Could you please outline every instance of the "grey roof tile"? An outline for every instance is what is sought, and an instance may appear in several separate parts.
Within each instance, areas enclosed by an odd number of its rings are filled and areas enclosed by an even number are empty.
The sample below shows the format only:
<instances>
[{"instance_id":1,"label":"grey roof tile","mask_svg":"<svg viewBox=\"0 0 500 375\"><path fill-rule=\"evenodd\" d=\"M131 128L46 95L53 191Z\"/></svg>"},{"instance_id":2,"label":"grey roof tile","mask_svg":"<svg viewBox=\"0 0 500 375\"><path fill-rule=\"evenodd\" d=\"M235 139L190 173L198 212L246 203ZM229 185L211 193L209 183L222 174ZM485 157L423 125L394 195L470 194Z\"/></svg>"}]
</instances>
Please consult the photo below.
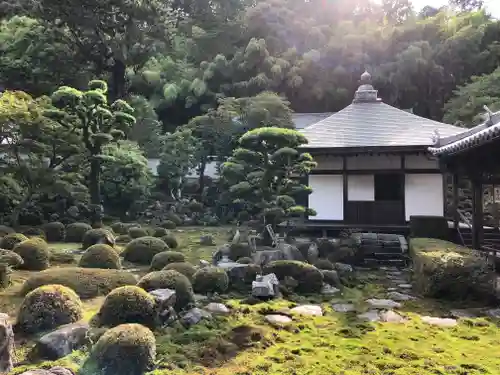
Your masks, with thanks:
<instances>
[{"instance_id":1,"label":"grey roof tile","mask_svg":"<svg viewBox=\"0 0 500 375\"><path fill-rule=\"evenodd\" d=\"M308 126L320 121L332 115L335 112L325 112L323 113L296 113L292 114L292 119L295 125L296 129L303 129Z\"/></svg>"}]
</instances>

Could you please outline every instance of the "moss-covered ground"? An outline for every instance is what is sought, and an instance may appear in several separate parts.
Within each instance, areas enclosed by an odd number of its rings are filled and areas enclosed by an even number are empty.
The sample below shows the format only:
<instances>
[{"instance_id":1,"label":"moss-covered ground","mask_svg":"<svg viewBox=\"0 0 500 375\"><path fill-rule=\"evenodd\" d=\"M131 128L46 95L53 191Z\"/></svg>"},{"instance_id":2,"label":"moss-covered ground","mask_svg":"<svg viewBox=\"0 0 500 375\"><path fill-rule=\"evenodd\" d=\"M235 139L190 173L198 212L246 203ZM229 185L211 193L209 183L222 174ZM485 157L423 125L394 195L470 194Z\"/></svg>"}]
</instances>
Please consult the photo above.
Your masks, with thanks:
<instances>
[{"instance_id":1,"label":"moss-covered ground","mask_svg":"<svg viewBox=\"0 0 500 375\"><path fill-rule=\"evenodd\" d=\"M364 302L368 297L384 297L388 282L380 271L366 271L360 275L357 285L344 290L341 296L294 296L287 300L277 300L252 305L244 303L242 296L232 295L220 297L232 310L230 315L216 318L187 330L177 325L157 332L157 368L152 375L192 375L196 374L225 375L307 375L428 375L459 375L500 374L500 357L497 350L500 344L499 322L488 318L460 319L457 326L449 328L431 326L421 321L420 315L448 316L451 308L468 308L464 303L456 305L435 300L422 299L406 303L398 312L408 318L407 323L369 323L360 321L355 315L368 309ZM194 265L201 259L209 260L214 247L201 247L198 243L201 232L215 234L217 244L225 242L225 230L216 228L185 230L176 234L180 241L180 249ZM301 303L320 303L325 313L322 317L293 316L292 324L281 328L272 327L264 319L266 314L284 311ZM23 280L30 276L29 272L15 271L13 285L0 294L0 309L13 315L22 298L16 295ZM79 351L54 363L45 362L37 366L48 367L58 364L76 369L84 360L85 352ZM358 311L350 313L336 313L331 306L333 302L353 302ZM99 307L103 297L85 301L85 320L90 319ZM32 343L19 341L16 353L22 362ZM52 244L53 252L58 255L78 246L73 244ZM28 367L20 365L13 374L18 374ZM53 267L66 267L68 263L54 263Z\"/></svg>"}]
</instances>

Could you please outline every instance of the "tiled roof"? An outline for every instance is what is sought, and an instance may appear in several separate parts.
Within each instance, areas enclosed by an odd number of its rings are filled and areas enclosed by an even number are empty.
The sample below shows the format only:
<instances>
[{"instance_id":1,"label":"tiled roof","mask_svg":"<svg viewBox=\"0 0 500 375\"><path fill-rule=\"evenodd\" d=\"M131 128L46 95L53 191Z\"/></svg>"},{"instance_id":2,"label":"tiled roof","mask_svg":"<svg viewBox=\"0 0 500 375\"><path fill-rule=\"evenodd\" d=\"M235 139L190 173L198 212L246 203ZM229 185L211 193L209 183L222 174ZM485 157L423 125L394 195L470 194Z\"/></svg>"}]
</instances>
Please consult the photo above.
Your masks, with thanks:
<instances>
[{"instance_id":1,"label":"tiled roof","mask_svg":"<svg viewBox=\"0 0 500 375\"><path fill-rule=\"evenodd\" d=\"M370 84L371 78L368 73L362 77L361 85L358 89L352 104L340 111L301 130L309 142L304 148L346 148L369 147L414 146L430 146L434 144L433 138L438 135L447 137L461 133L463 128L430 120L396 108L382 102L377 97L377 92Z\"/></svg>"},{"instance_id":2,"label":"tiled roof","mask_svg":"<svg viewBox=\"0 0 500 375\"><path fill-rule=\"evenodd\" d=\"M326 112L324 113L296 113L292 114L292 119L295 125L296 130L297 129L303 129L308 126L318 122L332 115L335 112Z\"/></svg>"}]
</instances>

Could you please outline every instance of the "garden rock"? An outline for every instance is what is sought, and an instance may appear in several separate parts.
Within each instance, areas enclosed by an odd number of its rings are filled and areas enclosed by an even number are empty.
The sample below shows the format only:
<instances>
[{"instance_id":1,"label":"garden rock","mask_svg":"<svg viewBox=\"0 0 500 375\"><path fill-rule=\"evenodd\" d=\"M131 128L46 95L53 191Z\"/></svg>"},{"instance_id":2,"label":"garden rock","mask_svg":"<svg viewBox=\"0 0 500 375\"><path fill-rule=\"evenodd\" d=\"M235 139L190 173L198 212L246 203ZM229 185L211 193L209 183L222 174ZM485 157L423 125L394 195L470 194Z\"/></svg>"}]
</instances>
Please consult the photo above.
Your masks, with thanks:
<instances>
[{"instance_id":1,"label":"garden rock","mask_svg":"<svg viewBox=\"0 0 500 375\"><path fill-rule=\"evenodd\" d=\"M321 294L326 295L333 295L341 291L337 288L328 284L324 284L322 289Z\"/></svg>"},{"instance_id":2,"label":"garden rock","mask_svg":"<svg viewBox=\"0 0 500 375\"><path fill-rule=\"evenodd\" d=\"M157 290L150 291L149 294L153 296L155 299L160 308L160 310L164 310L174 306L176 301L176 294L175 290L169 289L155 289Z\"/></svg>"},{"instance_id":3,"label":"garden rock","mask_svg":"<svg viewBox=\"0 0 500 375\"><path fill-rule=\"evenodd\" d=\"M380 317L380 321L384 322L393 323L403 323L407 321L407 319L392 310L386 310L388 311L384 311L380 312L379 317Z\"/></svg>"},{"instance_id":4,"label":"garden rock","mask_svg":"<svg viewBox=\"0 0 500 375\"><path fill-rule=\"evenodd\" d=\"M268 249L264 250L257 250L253 256L254 263L259 265L262 266L266 265L272 261L283 260L285 259L285 255L282 250L274 249Z\"/></svg>"},{"instance_id":5,"label":"garden rock","mask_svg":"<svg viewBox=\"0 0 500 375\"><path fill-rule=\"evenodd\" d=\"M54 331L44 335L36 341L36 347L38 355L42 358L50 360L56 360L70 354L72 351L77 350L88 343L88 337L89 325L85 323L76 323L63 326Z\"/></svg>"},{"instance_id":6,"label":"garden rock","mask_svg":"<svg viewBox=\"0 0 500 375\"><path fill-rule=\"evenodd\" d=\"M426 316L422 316L421 319L424 322L431 325L435 325L441 327L453 327L457 325L458 324L456 319L447 318L443 318Z\"/></svg>"},{"instance_id":7,"label":"garden rock","mask_svg":"<svg viewBox=\"0 0 500 375\"><path fill-rule=\"evenodd\" d=\"M402 293L396 291L392 291L392 292L387 293L388 298L389 298L395 301L404 301L415 300L416 298L410 295Z\"/></svg>"},{"instance_id":8,"label":"garden rock","mask_svg":"<svg viewBox=\"0 0 500 375\"><path fill-rule=\"evenodd\" d=\"M403 283L404 284L399 284L398 287L402 289L411 289L412 287L412 285L411 284Z\"/></svg>"},{"instance_id":9,"label":"garden rock","mask_svg":"<svg viewBox=\"0 0 500 375\"><path fill-rule=\"evenodd\" d=\"M265 321L274 326L280 326L288 324L292 322L291 318L285 315L277 314L270 314L272 315L267 315L264 317Z\"/></svg>"},{"instance_id":10,"label":"garden rock","mask_svg":"<svg viewBox=\"0 0 500 375\"><path fill-rule=\"evenodd\" d=\"M209 312L205 310L198 308L192 308L183 315L180 320L181 324L185 327L188 328L199 323L200 322L204 319L207 320L211 320L213 315Z\"/></svg>"},{"instance_id":11,"label":"garden rock","mask_svg":"<svg viewBox=\"0 0 500 375\"><path fill-rule=\"evenodd\" d=\"M205 308L205 310L213 314L218 314L225 315L230 313L230 311L228 307L222 303L209 303Z\"/></svg>"},{"instance_id":12,"label":"garden rock","mask_svg":"<svg viewBox=\"0 0 500 375\"><path fill-rule=\"evenodd\" d=\"M279 293L279 282L275 274L273 273L266 275L258 275L255 281L252 282L252 297L263 298L261 297L267 298L277 296Z\"/></svg>"},{"instance_id":13,"label":"garden rock","mask_svg":"<svg viewBox=\"0 0 500 375\"><path fill-rule=\"evenodd\" d=\"M231 248L230 244L224 244L224 245L220 247L213 253L212 258L212 264L216 266L219 262L223 261L224 257L228 257L230 253Z\"/></svg>"},{"instance_id":14,"label":"garden rock","mask_svg":"<svg viewBox=\"0 0 500 375\"><path fill-rule=\"evenodd\" d=\"M200 245L205 246L216 246L215 241L212 235L202 235L200 239Z\"/></svg>"},{"instance_id":15,"label":"garden rock","mask_svg":"<svg viewBox=\"0 0 500 375\"><path fill-rule=\"evenodd\" d=\"M353 268L351 265L342 263L335 263L335 269L340 272L343 273L349 273L353 272Z\"/></svg>"},{"instance_id":16,"label":"garden rock","mask_svg":"<svg viewBox=\"0 0 500 375\"><path fill-rule=\"evenodd\" d=\"M323 312L321 306L317 305L301 305L296 307L295 307L290 310L292 313L296 313L301 315L312 316L322 316Z\"/></svg>"},{"instance_id":17,"label":"garden rock","mask_svg":"<svg viewBox=\"0 0 500 375\"><path fill-rule=\"evenodd\" d=\"M500 318L500 308L496 308L498 309L493 309L487 310L487 313L490 317L497 318L497 319Z\"/></svg>"},{"instance_id":18,"label":"garden rock","mask_svg":"<svg viewBox=\"0 0 500 375\"><path fill-rule=\"evenodd\" d=\"M202 302L208 300L208 296L199 294L194 294L194 298L195 302Z\"/></svg>"},{"instance_id":19,"label":"garden rock","mask_svg":"<svg viewBox=\"0 0 500 375\"><path fill-rule=\"evenodd\" d=\"M0 328L2 340L0 343L0 373L9 373L13 368L14 341L14 335L11 323L9 321L9 315L0 312Z\"/></svg>"},{"instance_id":20,"label":"garden rock","mask_svg":"<svg viewBox=\"0 0 500 375\"><path fill-rule=\"evenodd\" d=\"M459 318L474 318L478 316L474 312L464 309L454 309L450 311L450 315L454 318L458 319Z\"/></svg>"},{"instance_id":21,"label":"garden rock","mask_svg":"<svg viewBox=\"0 0 500 375\"><path fill-rule=\"evenodd\" d=\"M68 369L61 367L57 366L52 368L48 370L42 369L37 369L29 370L20 374L21 375L74 375L74 373Z\"/></svg>"},{"instance_id":22,"label":"garden rock","mask_svg":"<svg viewBox=\"0 0 500 375\"><path fill-rule=\"evenodd\" d=\"M354 304L345 304L340 303L336 304L333 304L332 307L336 312L341 312L343 313L355 311L355 307Z\"/></svg>"},{"instance_id":23,"label":"garden rock","mask_svg":"<svg viewBox=\"0 0 500 375\"><path fill-rule=\"evenodd\" d=\"M365 301L373 308L378 309L388 309L397 308L401 307L401 303L395 301L390 299L369 299Z\"/></svg>"},{"instance_id":24,"label":"garden rock","mask_svg":"<svg viewBox=\"0 0 500 375\"><path fill-rule=\"evenodd\" d=\"M199 261L200 267L204 268L205 267L210 266L210 263L208 261L204 260L201 260Z\"/></svg>"},{"instance_id":25,"label":"garden rock","mask_svg":"<svg viewBox=\"0 0 500 375\"><path fill-rule=\"evenodd\" d=\"M376 310L370 310L366 312L358 315L358 318L362 320L372 322L376 322L380 321L380 316L378 311Z\"/></svg>"},{"instance_id":26,"label":"garden rock","mask_svg":"<svg viewBox=\"0 0 500 375\"><path fill-rule=\"evenodd\" d=\"M318 249L317 244L313 242L309 247L307 254L307 261L312 264L316 262L319 258L319 253Z\"/></svg>"}]
</instances>

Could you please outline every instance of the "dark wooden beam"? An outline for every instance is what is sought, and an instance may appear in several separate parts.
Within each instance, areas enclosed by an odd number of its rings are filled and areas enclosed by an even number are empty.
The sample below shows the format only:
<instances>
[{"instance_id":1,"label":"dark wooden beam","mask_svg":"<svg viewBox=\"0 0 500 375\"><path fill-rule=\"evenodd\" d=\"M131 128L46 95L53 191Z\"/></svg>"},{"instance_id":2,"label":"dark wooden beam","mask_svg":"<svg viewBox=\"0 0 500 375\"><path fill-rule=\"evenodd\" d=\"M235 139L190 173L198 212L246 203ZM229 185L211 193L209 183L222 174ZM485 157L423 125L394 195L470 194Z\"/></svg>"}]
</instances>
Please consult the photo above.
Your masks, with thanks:
<instances>
[{"instance_id":1,"label":"dark wooden beam","mask_svg":"<svg viewBox=\"0 0 500 375\"><path fill-rule=\"evenodd\" d=\"M406 175L405 170L406 169L405 162L405 155L402 155L401 158L401 166L400 164L401 170L401 185L402 193L401 191L402 201L402 216L403 214L402 221L404 223L406 223L406 212L405 203L406 199L405 194Z\"/></svg>"},{"instance_id":2,"label":"dark wooden beam","mask_svg":"<svg viewBox=\"0 0 500 375\"><path fill-rule=\"evenodd\" d=\"M346 156L342 156L342 165L343 185L343 220L345 221L347 217L347 213L348 193L348 183L347 164L347 160Z\"/></svg>"},{"instance_id":3,"label":"dark wooden beam","mask_svg":"<svg viewBox=\"0 0 500 375\"><path fill-rule=\"evenodd\" d=\"M473 196L472 209L472 245L473 249L479 250L481 247L483 235L483 193L482 184L480 179L476 178L472 180L472 192Z\"/></svg>"},{"instance_id":4,"label":"dark wooden beam","mask_svg":"<svg viewBox=\"0 0 500 375\"><path fill-rule=\"evenodd\" d=\"M353 174L361 175L372 174L392 174L401 172L411 174L438 174L443 173L438 169L412 169L402 170L398 168L392 169L369 169L351 170L342 168L338 170L327 170L317 169L313 170L310 174L334 175Z\"/></svg>"},{"instance_id":5,"label":"dark wooden beam","mask_svg":"<svg viewBox=\"0 0 500 375\"><path fill-rule=\"evenodd\" d=\"M452 176L452 205L453 213L452 211L453 217L454 227L455 231L457 231L459 226L460 218L460 216L458 210L459 199L458 194L459 179L459 175L455 172Z\"/></svg>"}]
</instances>

